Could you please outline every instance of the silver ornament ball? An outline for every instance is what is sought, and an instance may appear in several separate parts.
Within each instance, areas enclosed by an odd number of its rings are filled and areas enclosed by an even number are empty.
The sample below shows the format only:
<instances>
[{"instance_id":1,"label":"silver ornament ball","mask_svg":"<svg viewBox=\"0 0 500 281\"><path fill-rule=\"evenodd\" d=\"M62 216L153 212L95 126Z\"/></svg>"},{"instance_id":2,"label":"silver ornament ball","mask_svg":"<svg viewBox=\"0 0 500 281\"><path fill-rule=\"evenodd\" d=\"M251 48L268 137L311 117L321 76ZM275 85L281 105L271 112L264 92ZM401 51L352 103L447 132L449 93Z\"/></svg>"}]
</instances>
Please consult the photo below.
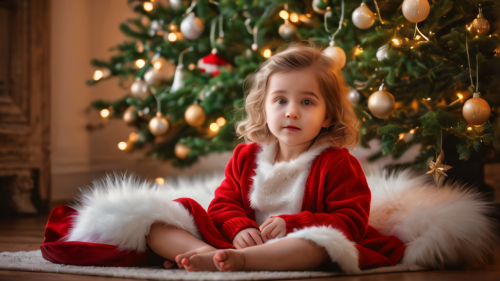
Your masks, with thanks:
<instances>
[{"instance_id":1,"label":"silver ornament ball","mask_svg":"<svg viewBox=\"0 0 500 281\"><path fill-rule=\"evenodd\" d=\"M345 65L346 61L346 55L343 49L339 47L331 45L323 50L322 54L327 56L333 59L334 63L334 67L337 69L341 69Z\"/></svg>"},{"instance_id":2,"label":"silver ornament ball","mask_svg":"<svg viewBox=\"0 0 500 281\"><path fill-rule=\"evenodd\" d=\"M371 27L374 23L375 19L375 17L372 11L367 7L365 3L361 3L360 7L356 8L352 14L352 18L353 24L357 27L361 29L367 29Z\"/></svg>"},{"instance_id":3,"label":"silver ornament ball","mask_svg":"<svg viewBox=\"0 0 500 281\"><path fill-rule=\"evenodd\" d=\"M279 29L279 33L282 38L286 40L288 40L292 38L297 31L297 28L292 24L288 22L286 22L280 26Z\"/></svg>"},{"instance_id":4,"label":"silver ornament ball","mask_svg":"<svg viewBox=\"0 0 500 281\"><path fill-rule=\"evenodd\" d=\"M147 84L152 85L157 85L161 79L161 74L154 68L150 68L144 75L144 79Z\"/></svg>"},{"instance_id":5,"label":"silver ornament ball","mask_svg":"<svg viewBox=\"0 0 500 281\"><path fill-rule=\"evenodd\" d=\"M347 96L349 100L354 104L352 105L356 105L358 104L360 99L360 95L358 91L354 89L351 89L348 94Z\"/></svg>"},{"instance_id":6,"label":"silver ornament ball","mask_svg":"<svg viewBox=\"0 0 500 281\"><path fill-rule=\"evenodd\" d=\"M312 7L315 12L322 15L325 14L326 10L321 9L316 6L322 1L325 2L325 0L313 0L312 3Z\"/></svg>"},{"instance_id":7,"label":"silver ornament ball","mask_svg":"<svg viewBox=\"0 0 500 281\"><path fill-rule=\"evenodd\" d=\"M368 102L368 107L372 114L376 117L381 119L385 119L389 117L393 111L395 107L395 100L393 96L388 92L384 90L380 90L375 92L369 97Z\"/></svg>"},{"instance_id":8,"label":"silver ornament ball","mask_svg":"<svg viewBox=\"0 0 500 281\"><path fill-rule=\"evenodd\" d=\"M180 27L180 29L182 33L185 38L191 40L195 40L199 38L203 32L204 30L204 25L203 21L199 18L195 16L193 12L192 12L186 16L182 21Z\"/></svg>"},{"instance_id":9,"label":"silver ornament ball","mask_svg":"<svg viewBox=\"0 0 500 281\"><path fill-rule=\"evenodd\" d=\"M144 81L139 78L135 80L131 86L131 93L133 97L137 98L144 99L147 97L148 93L148 84Z\"/></svg>"}]
</instances>

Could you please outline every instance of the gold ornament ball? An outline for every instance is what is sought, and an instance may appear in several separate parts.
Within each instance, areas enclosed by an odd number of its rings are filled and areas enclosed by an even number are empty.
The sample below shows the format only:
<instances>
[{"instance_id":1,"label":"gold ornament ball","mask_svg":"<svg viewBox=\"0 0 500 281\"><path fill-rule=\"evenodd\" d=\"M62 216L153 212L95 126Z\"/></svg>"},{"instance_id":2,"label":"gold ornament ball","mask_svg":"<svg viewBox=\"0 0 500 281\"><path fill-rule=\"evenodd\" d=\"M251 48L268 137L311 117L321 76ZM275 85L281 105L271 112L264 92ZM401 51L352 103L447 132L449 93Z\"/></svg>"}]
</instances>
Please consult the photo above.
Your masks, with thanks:
<instances>
[{"instance_id":1,"label":"gold ornament ball","mask_svg":"<svg viewBox=\"0 0 500 281\"><path fill-rule=\"evenodd\" d=\"M346 62L346 55L343 49L332 44L330 44L330 46L324 49L322 53L322 54L327 56L333 59L334 61L334 66L337 70L343 68Z\"/></svg>"},{"instance_id":2,"label":"gold ornament ball","mask_svg":"<svg viewBox=\"0 0 500 281\"><path fill-rule=\"evenodd\" d=\"M203 109L200 105L192 105L188 107L188 108L185 112L184 116L186 121L190 126L197 127L201 126L205 121L206 117L205 113Z\"/></svg>"},{"instance_id":3,"label":"gold ornament ball","mask_svg":"<svg viewBox=\"0 0 500 281\"><path fill-rule=\"evenodd\" d=\"M352 21L355 26L361 29L367 29L371 27L374 23L375 19L375 17L372 11L367 7L365 3L361 3L360 7L356 8L353 13L352 16Z\"/></svg>"},{"instance_id":4,"label":"gold ornament ball","mask_svg":"<svg viewBox=\"0 0 500 281\"><path fill-rule=\"evenodd\" d=\"M474 93L474 97L466 101L462 109L463 116L468 123L475 126L479 126L485 124L488 120L490 116L491 110L489 104L476 93Z\"/></svg>"},{"instance_id":5,"label":"gold ornament ball","mask_svg":"<svg viewBox=\"0 0 500 281\"><path fill-rule=\"evenodd\" d=\"M183 144L178 143L175 147L174 152L177 158L182 159L183 159L187 158L190 152L190 148Z\"/></svg>"},{"instance_id":6,"label":"gold ornament ball","mask_svg":"<svg viewBox=\"0 0 500 281\"><path fill-rule=\"evenodd\" d=\"M129 125L133 123L137 120L137 115L134 111L136 110L135 106L130 106L130 107L126 109L123 115L123 119L125 123Z\"/></svg>"},{"instance_id":7,"label":"gold ornament ball","mask_svg":"<svg viewBox=\"0 0 500 281\"><path fill-rule=\"evenodd\" d=\"M158 112L156 117L152 118L149 123L149 129L153 135L158 136L163 134L167 132L169 128L169 121Z\"/></svg>"},{"instance_id":8,"label":"gold ornament ball","mask_svg":"<svg viewBox=\"0 0 500 281\"><path fill-rule=\"evenodd\" d=\"M477 17L471 24L470 28L471 32L475 35L483 35L488 34L490 29L490 25L489 23L484 17L482 13L479 13Z\"/></svg>"},{"instance_id":9,"label":"gold ornament ball","mask_svg":"<svg viewBox=\"0 0 500 281\"><path fill-rule=\"evenodd\" d=\"M132 96L136 98L145 99L148 95L148 84L143 80L139 78L132 83L131 88L131 92Z\"/></svg>"},{"instance_id":10,"label":"gold ornament ball","mask_svg":"<svg viewBox=\"0 0 500 281\"><path fill-rule=\"evenodd\" d=\"M422 21L426 19L429 14L430 10L430 5L428 1L429 0L404 0L403 4L402 5L402 12L405 18L409 21L413 23L417 23Z\"/></svg>"},{"instance_id":11,"label":"gold ornament ball","mask_svg":"<svg viewBox=\"0 0 500 281\"><path fill-rule=\"evenodd\" d=\"M395 100L393 96L388 92L384 90L380 90L375 92L369 97L368 102L368 107L372 114L376 117L381 119L385 119L389 117L395 108Z\"/></svg>"}]
</instances>

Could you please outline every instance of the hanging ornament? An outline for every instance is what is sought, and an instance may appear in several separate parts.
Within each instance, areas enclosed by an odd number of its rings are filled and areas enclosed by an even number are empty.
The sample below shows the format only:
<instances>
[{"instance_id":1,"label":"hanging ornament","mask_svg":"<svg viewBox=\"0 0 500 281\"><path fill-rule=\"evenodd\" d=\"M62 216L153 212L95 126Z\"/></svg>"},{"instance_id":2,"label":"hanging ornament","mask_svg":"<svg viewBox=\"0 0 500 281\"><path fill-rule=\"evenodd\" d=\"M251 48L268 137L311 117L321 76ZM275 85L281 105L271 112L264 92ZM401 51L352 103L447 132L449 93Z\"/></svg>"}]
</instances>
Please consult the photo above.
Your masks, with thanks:
<instances>
[{"instance_id":1,"label":"hanging ornament","mask_svg":"<svg viewBox=\"0 0 500 281\"><path fill-rule=\"evenodd\" d=\"M171 0L169 1L170 7L171 7L175 9L178 9L182 7L182 0Z\"/></svg>"},{"instance_id":2,"label":"hanging ornament","mask_svg":"<svg viewBox=\"0 0 500 281\"><path fill-rule=\"evenodd\" d=\"M125 111L123 115L123 119L126 124L129 125L133 124L137 119L136 107L134 106L129 106Z\"/></svg>"},{"instance_id":3,"label":"hanging ornament","mask_svg":"<svg viewBox=\"0 0 500 281\"><path fill-rule=\"evenodd\" d=\"M158 136L163 134L167 132L169 128L169 124L168 120L164 117L163 118L162 114L158 111L156 117L152 118L149 123L149 127L148 125L150 131L153 135Z\"/></svg>"},{"instance_id":4,"label":"hanging ornament","mask_svg":"<svg viewBox=\"0 0 500 281\"><path fill-rule=\"evenodd\" d=\"M148 95L148 83L143 80L139 78L135 78L137 79L132 83L131 90L131 92L132 96L136 98L145 99Z\"/></svg>"},{"instance_id":5,"label":"hanging ornament","mask_svg":"<svg viewBox=\"0 0 500 281\"><path fill-rule=\"evenodd\" d=\"M203 72L212 74L212 78L213 77L217 76L220 72L221 65L222 66L226 66L227 62L219 56L216 54L210 53L210 54L204 57L198 61L197 65L199 69Z\"/></svg>"},{"instance_id":6,"label":"hanging ornament","mask_svg":"<svg viewBox=\"0 0 500 281\"><path fill-rule=\"evenodd\" d=\"M480 126L486 123L489 118L491 113L491 109L489 105L485 100L480 97L480 93L475 92L472 98L466 101L463 107L462 112L463 116L468 123L475 126Z\"/></svg>"},{"instance_id":7,"label":"hanging ornament","mask_svg":"<svg viewBox=\"0 0 500 281\"><path fill-rule=\"evenodd\" d=\"M381 61L388 58L389 48L389 44L384 44L386 45L381 46L378 50L376 54L378 61Z\"/></svg>"},{"instance_id":8,"label":"hanging ornament","mask_svg":"<svg viewBox=\"0 0 500 281\"><path fill-rule=\"evenodd\" d=\"M185 38L191 40L195 40L199 38L200 37L204 30L204 25L203 21L199 18L195 16L193 12L190 12L182 21L180 27L180 29L182 33Z\"/></svg>"},{"instance_id":9,"label":"hanging ornament","mask_svg":"<svg viewBox=\"0 0 500 281\"><path fill-rule=\"evenodd\" d=\"M181 88L184 87L183 76L183 65L181 64L179 65L178 65L175 71L174 78L172 85L170 89L170 93L174 93Z\"/></svg>"},{"instance_id":10,"label":"hanging ornament","mask_svg":"<svg viewBox=\"0 0 500 281\"><path fill-rule=\"evenodd\" d=\"M161 24L156 20L152 20L154 21L151 21L149 29L149 34L150 36L154 36L157 32L162 30Z\"/></svg>"},{"instance_id":11,"label":"hanging ornament","mask_svg":"<svg viewBox=\"0 0 500 281\"><path fill-rule=\"evenodd\" d=\"M279 33L282 38L286 40L288 40L292 38L297 31L297 28L287 20L284 21L286 22L279 26Z\"/></svg>"},{"instance_id":12,"label":"hanging ornament","mask_svg":"<svg viewBox=\"0 0 500 281\"><path fill-rule=\"evenodd\" d=\"M472 34L477 35L483 35L488 34L490 29L490 25L489 23L484 17L482 13L482 10L483 9L479 8L479 15L478 13L476 20L475 18L471 25L468 29L470 30Z\"/></svg>"},{"instance_id":13,"label":"hanging ornament","mask_svg":"<svg viewBox=\"0 0 500 281\"><path fill-rule=\"evenodd\" d=\"M322 54L327 56L333 59L334 61L334 68L339 69L343 68L346 62L346 55L343 49L339 47L335 46L333 41L330 41L330 46L324 49L322 53Z\"/></svg>"},{"instance_id":14,"label":"hanging ornament","mask_svg":"<svg viewBox=\"0 0 500 281\"><path fill-rule=\"evenodd\" d=\"M429 169L431 169L425 174L432 174L434 179L438 186L438 187L442 186L445 177L449 177L448 176L445 172L453 167L448 165L444 165L443 163L445 155L444 156L444 152L441 148L441 151L439 157L437 157L436 162L435 162L431 160L428 164Z\"/></svg>"},{"instance_id":15,"label":"hanging ornament","mask_svg":"<svg viewBox=\"0 0 500 281\"><path fill-rule=\"evenodd\" d=\"M389 117L395 108L395 100L392 94L386 91L384 84L383 82L378 91L374 92L368 99L368 107L372 114L376 117L381 119L385 119Z\"/></svg>"},{"instance_id":16,"label":"hanging ornament","mask_svg":"<svg viewBox=\"0 0 500 281\"><path fill-rule=\"evenodd\" d=\"M371 10L369 9L365 3L361 3L360 7L356 8L352 14L352 18L353 24L357 27L361 29L367 29L371 27L374 23L375 19L375 16Z\"/></svg>"},{"instance_id":17,"label":"hanging ornament","mask_svg":"<svg viewBox=\"0 0 500 281\"><path fill-rule=\"evenodd\" d=\"M413 23L417 23L422 21L426 19L429 14L430 10L430 5L428 1L429 0L404 0L403 4L402 5L402 11L405 18L409 21Z\"/></svg>"},{"instance_id":18,"label":"hanging ornament","mask_svg":"<svg viewBox=\"0 0 500 281\"><path fill-rule=\"evenodd\" d=\"M357 105L360 99L360 95L358 91L354 89L351 89L348 94L347 96L349 100L354 104L352 105Z\"/></svg>"},{"instance_id":19,"label":"hanging ornament","mask_svg":"<svg viewBox=\"0 0 500 281\"><path fill-rule=\"evenodd\" d=\"M150 68L144 75L144 79L147 84L152 85L157 85L161 80L161 74L153 67L154 68Z\"/></svg>"},{"instance_id":20,"label":"hanging ornament","mask_svg":"<svg viewBox=\"0 0 500 281\"><path fill-rule=\"evenodd\" d=\"M322 15L325 14L326 10L325 10L318 8L318 3L319 5L321 1L322 2L326 4L328 2L325 0L313 0L312 3L312 7L315 12Z\"/></svg>"},{"instance_id":21,"label":"hanging ornament","mask_svg":"<svg viewBox=\"0 0 500 281\"><path fill-rule=\"evenodd\" d=\"M181 159L181 160L185 159L189 156L190 150L190 148L183 144L179 143L178 142L175 146L174 152L177 158Z\"/></svg>"},{"instance_id":22,"label":"hanging ornament","mask_svg":"<svg viewBox=\"0 0 500 281\"><path fill-rule=\"evenodd\" d=\"M205 121L206 117L205 113L203 109L200 105L194 104L190 106L189 106L185 112L184 116L186 121L190 126L197 127L201 126Z\"/></svg>"}]
</instances>

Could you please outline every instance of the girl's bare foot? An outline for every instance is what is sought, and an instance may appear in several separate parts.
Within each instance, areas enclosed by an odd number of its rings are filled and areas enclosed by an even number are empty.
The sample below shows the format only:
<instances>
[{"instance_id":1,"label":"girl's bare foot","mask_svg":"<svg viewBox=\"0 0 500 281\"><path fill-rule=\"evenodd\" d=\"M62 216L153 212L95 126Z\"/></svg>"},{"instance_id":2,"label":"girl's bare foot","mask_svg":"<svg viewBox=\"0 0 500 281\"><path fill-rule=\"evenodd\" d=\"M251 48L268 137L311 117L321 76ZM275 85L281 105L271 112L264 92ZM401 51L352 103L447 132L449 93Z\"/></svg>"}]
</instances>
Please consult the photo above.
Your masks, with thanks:
<instances>
[{"instance_id":1,"label":"girl's bare foot","mask_svg":"<svg viewBox=\"0 0 500 281\"><path fill-rule=\"evenodd\" d=\"M245 265L245 256L243 252L238 250L218 250L213 257L213 262L217 269L224 272L229 271L241 271Z\"/></svg>"},{"instance_id":2,"label":"girl's bare foot","mask_svg":"<svg viewBox=\"0 0 500 281\"><path fill-rule=\"evenodd\" d=\"M180 254L175 257L175 261L177 264L179 268L184 268L183 262L182 264L183 259L189 260L193 255L206 253L218 250L213 247L209 246L205 246L195 250L186 252L187 253Z\"/></svg>"},{"instance_id":3,"label":"girl's bare foot","mask_svg":"<svg viewBox=\"0 0 500 281\"><path fill-rule=\"evenodd\" d=\"M171 261L167 260L166 260L163 265L165 267L163 268L170 269L175 266L175 263Z\"/></svg>"},{"instance_id":4,"label":"girl's bare foot","mask_svg":"<svg viewBox=\"0 0 500 281\"><path fill-rule=\"evenodd\" d=\"M190 257L191 258L186 258L182 259L182 266L188 271L216 271L218 270L214 263L214 256L217 252L215 251L211 251L213 252L209 252L201 254L195 254Z\"/></svg>"}]
</instances>

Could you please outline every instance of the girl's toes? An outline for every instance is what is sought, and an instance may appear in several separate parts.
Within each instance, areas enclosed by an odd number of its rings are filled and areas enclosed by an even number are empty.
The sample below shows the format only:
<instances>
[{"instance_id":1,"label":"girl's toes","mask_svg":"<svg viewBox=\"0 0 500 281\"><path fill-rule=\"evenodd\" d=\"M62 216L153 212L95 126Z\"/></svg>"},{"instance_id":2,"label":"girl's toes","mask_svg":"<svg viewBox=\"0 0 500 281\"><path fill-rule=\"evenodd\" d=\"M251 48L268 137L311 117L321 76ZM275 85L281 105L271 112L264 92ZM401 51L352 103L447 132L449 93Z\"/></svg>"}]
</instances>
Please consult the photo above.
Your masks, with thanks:
<instances>
[{"instance_id":1,"label":"girl's toes","mask_svg":"<svg viewBox=\"0 0 500 281\"><path fill-rule=\"evenodd\" d=\"M172 262L168 260L166 260L163 265L165 267L163 268L169 269L173 267L174 267L175 263Z\"/></svg>"},{"instance_id":2,"label":"girl's toes","mask_svg":"<svg viewBox=\"0 0 500 281\"><path fill-rule=\"evenodd\" d=\"M227 252L222 250L222 251L217 251L213 258L216 265L217 264L218 264L225 261L228 257Z\"/></svg>"}]
</instances>

